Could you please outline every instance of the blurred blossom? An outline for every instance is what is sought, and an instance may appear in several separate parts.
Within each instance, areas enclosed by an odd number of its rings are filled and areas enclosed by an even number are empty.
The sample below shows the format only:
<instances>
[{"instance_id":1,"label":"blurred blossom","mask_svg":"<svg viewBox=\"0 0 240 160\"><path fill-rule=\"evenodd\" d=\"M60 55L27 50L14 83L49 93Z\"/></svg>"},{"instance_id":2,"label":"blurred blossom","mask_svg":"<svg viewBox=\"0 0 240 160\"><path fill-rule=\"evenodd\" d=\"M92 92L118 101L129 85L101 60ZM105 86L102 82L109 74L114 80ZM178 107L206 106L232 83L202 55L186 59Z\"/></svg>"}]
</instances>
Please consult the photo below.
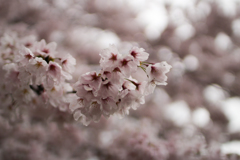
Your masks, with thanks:
<instances>
[{"instance_id":1,"label":"blurred blossom","mask_svg":"<svg viewBox=\"0 0 240 160\"><path fill-rule=\"evenodd\" d=\"M204 90L203 92L205 99L211 103L218 104L226 98L226 94L224 90L219 86L215 86L214 85L210 86L207 86Z\"/></svg>"},{"instance_id":2,"label":"blurred blossom","mask_svg":"<svg viewBox=\"0 0 240 160\"><path fill-rule=\"evenodd\" d=\"M192 37L192 35L193 37L195 33L195 29L189 24L184 24L182 25L177 28L176 28L175 32L176 36L177 36L183 40L184 41Z\"/></svg>"},{"instance_id":3,"label":"blurred blossom","mask_svg":"<svg viewBox=\"0 0 240 160\"><path fill-rule=\"evenodd\" d=\"M0 0L0 129L0 159L7 160L74 160L78 159L95 160L225 160L239 160L240 116L240 21L240 0L40 0ZM74 120L74 118L91 124L87 127ZM156 84L166 84L166 76L168 77L166 86L156 87ZM101 50L114 45L116 46L103 51ZM72 110L76 110L73 119ZM90 123L91 119L99 123ZM165 74L171 67L170 73ZM112 62L116 57L116 64ZM88 102L92 104L86 108Z\"/></svg>"},{"instance_id":4,"label":"blurred blossom","mask_svg":"<svg viewBox=\"0 0 240 160\"><path fill-rule=\"evenodd\" d=\"M166 91L160 88L156 88L155 93L154 91L153 102L154 102L158 105L159 104L163 105L162 106L169 103L170 99L170 98Z\"/></svg>"},{"instance_id":5,"label":"blurred blossom","mask_svg":"<svg viewBox=\"0 0 240 160\"><path fill-rule=\"evenodd\" d=\"M222 10L225 15L231 17L235 15L236 13L237 8L236 7L234 0L232 1L224 0L220 0L218 4L219 4L219 8Z\"/></svg>"},{"instance_id":6,"label":"blurred blossom","mask_svg":"<svg viewBox=\"0 0 240 160\"><path fill-rule=\"evenodd\" d=\"M226 50L230 48L232 44L231 40L226 34L222 33L218 33L218 34L215 39L215 42L216 48L219 48L223 50Z\"/></svg>"},{"instance_id":7,"label":"blurred blossom","mask_svg":"<svg viewBox=\"0 0 240 160\"><path fill-rule=\"evenodd\" d=\"M144 28L144 32L146 36L149 40L155 40L159 38L159 37L166 27L168 23L168 21L166 11L164 7L160 5L156 5L156 3L150 2L151 3L147 3L144 10L139 13L137 19L138 23L142 25Z\"/></svg>"},{"instance_id":8,"label":"blurred blossom","mask_svg":"<svg viewBox=\"0 0 240 160\"><path fill-rule=\"evenodd\" d=\"M228 154L236 154L240 155L240 149L239 151L240 145L240 141L233 141L229 142L222 144L221 149L223 153Z\"/></svg>"},{"instance_id":9,"label":"blurred blossom","mask_svg":"<svg viewBox=\"0 0 240 160\"><path fill-rule=\"evenodd\" d=\"M172 57L173 59L173 54L171 50L170 49L166 47L161 47L163 48L160 48L158 52L158 56L161 60L170 61L171 61Z\"/></svg>"},{"instance_id":10,"label":"blurred blossom","mask_svg":"<svg viewBox=\"0 0 240 160\"><path fill-rule=\"evenodd\" d=\"M239 127L240 119L238 114L240 111L240 98L234 97L236 98L231 98L227 99L224 101L222 103L221 107L225 114L229 120L230 121L228 125L228 128L230 132L239 132L240 130L240 125Z\"/></svg>"},{"instance_id":11,"label":"blurred blossom","mask_svg":"<svg viewBox=\"0 0 240 160\"><path fill-rule=\"evenodd\" d=\"M73 29L71 33L70 34L71 41L74 45L78 46L80 45L87 48L92 47L93 44L89 43L92 42L94 39L96 44L93 45L97 48L95 49L101 49L99 50L106 48L110 43L118 45L119 41L120 41L118 36L114 33L110 31L104 31L97 28L90 28L85 27L83 28L79 28Z\"/></svg>"},{"instance_id":12,"label":"blurred blossom","mask_svg":"<svg viewBox=\"0 0 240 160\"><path fill-rule=\"evenodd\" d=\"M186 69L186 70L190 71L194 71L198 69L199 65L198 59L194 56L193 55L189 55L185 57L183 61L185 65Z\"/></svg>"},{"instance_id":13,"label":"blurred blossom","mask_svg":"<svg viewBox=\"0 0 240 160\"><path fill-rule=\"evenodd\" d=\"M176 76L176 77L180 77L184 74L185 70L185 66L182 62L178 61L175 61L173 64L173 70L172 74Z\"/></svg>"},{"instance_id":14,"label":"blurred blossom","mask_svg":"<svg viewBox=\"0 0 240 160\"><path fill-rule=\"evenodd\" d=\"M240 30L239 32L240 24L240 20L238 19L237 19L233 21L232 24L232 28L233 32L236 36L240 37Z\"/></svg>"},{"instance_id":15,"label":"blurred blossom","mask_svg":"<svg viewBox=\"0 0 240 160\"><path fill-rule=\"evenodd\" d=\"M196 126L200 127L204 127L209 123L210 119L210 115L208 111L209 110L207 110L204 108L199 108L195 110L194 109L192 116L193 122Z\"/></svg>"},{"instance_id":16,"label":"blurred blossom","mask_svg":"<svg viewBox=\"0 0 240 160\"><path fill-rule=\"evenodd\" d=\"M204 18L205 18L209 15L211 11L211 7L210 6L207 2L208 1L199 1L197 5L189 9L189 11L191 18L195 21L204 20Z\"/></svg>"},{"instance_id":17,"label":"blurred blossom","mask_svg":"<svg viewBox=\"0 0 240 160\"><path fill-rule=\"evenodd\" d=\"M232 85L235 80L235 76L231 73L226 73L222 76L225 76L223 77L224 79L223 80L224 82L227 86Z\"/></svg>"},{"instance_id":18,"label":"blurred blossom","mask_svg":"<svg viewBox=\"0 0 240 160\"><path fill-rule=\"evenodd\" d=\"M179 102L175 102L171 103L167 106L166 107L165 116L171 120L178 126L183 126L189 123L190 121L190 115L191 117L190 112L191 114L189 107L186 102L182 101L177 101Z\"/></svg>"}]
</instances>

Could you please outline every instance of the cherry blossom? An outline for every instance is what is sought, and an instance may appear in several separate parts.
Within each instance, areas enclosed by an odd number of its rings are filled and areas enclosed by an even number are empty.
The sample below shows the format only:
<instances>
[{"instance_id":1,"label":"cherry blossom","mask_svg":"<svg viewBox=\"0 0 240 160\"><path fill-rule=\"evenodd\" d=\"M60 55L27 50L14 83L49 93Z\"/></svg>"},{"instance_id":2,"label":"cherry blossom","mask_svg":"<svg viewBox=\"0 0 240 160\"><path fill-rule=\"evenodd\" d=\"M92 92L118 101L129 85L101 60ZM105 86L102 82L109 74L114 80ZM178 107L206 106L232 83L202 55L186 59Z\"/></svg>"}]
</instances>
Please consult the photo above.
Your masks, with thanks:
<instances>
[{"instance_id":1,"label":"cherry blossom","mask_svg":"<svg viewBox=\"0 0 240 160\"><path fill-rule=\"evenodd\" d=\"M97 90L98 90L101 84L101 77L96 74L98 73L94 72L89 72L81 76L81 80L80 78L81 83L86 84L88 84L92 89Z\"/></svg>"},{"instance_id":2,"label":"cherry blossom","mask_svg":"<svg viewBox=\"0 0 240 160\"><path fill-rule=\"evenodd\" d=\"M76 59L70 54L66 54L68 55L64 55L63 59L62 57L61 60L62 66L64 71L71 73L73 73L75 69L76 61Z\"/></svg>"},{"instance_id":3,"label":"cherry blossom","mask_svg":"<svg viewBox=\"0 0 240 160\"><path fill-rule=\"evenodd\" d=\"M139 66L141 61L144 61L148 59L149 55L143 48L139 48L135 46L130 50L130 55L134 58L134 62Z\"/></svg>"},{"instance_id":4,"label":"cherry blossom","mask_svg":"<svg viewBox=\"0 0 240 160\"><path fill-rule=\"evenodd\" d=\"M20 47L19 54L16 55L14 61L18 62L23 65L27 65L26 64L30 62L28 61L34 57L34 55L31 50L25 47L22 47L21 49Z\"/></svg>"},{"instance_id":5,"label":"cherry blossom","mask_svg":"<svg viewBox=\"0 0 240 160\"><path fill-rule=\"evenodd\" d=\"M103 49L105 50L101 51L100 56L101 56L100 65L104 70L106 69L110 71L116 67L117 67L117 66L119 62L119 60L122 56L118 51L116 47L114 46L116 45L110 45L108 49Z\"/></svg>"},{"instance_id":6,"label":"cherry blossom","mask_svg":"<svg viewBox=\"0 0 240 160\"><path fill-rule=\"evenodd\" d=\"M101 59L100 62L101 70L99 74L94 71L83 74L76 83L74 88L78 97L73 104L70 104L72 110L75 118L78 119L85 124L89 124L89 121L98 121L102 115L108 118L112 115L116 114L122 117L127 114L128 114L130 109L136 110L139 104L145 104L145 96L153 92L156 85L165 85L166 78L166 74L170 69L172 67L165 62L153 64L143 61L148 59L148 53L144 52L144 49L140 48L134 47L126 54L122 56L114 45L110 45L110 47L100 52ZM144 80L137 82L131 75L136 73L139 66L143 70L146 75L147 73L148 81Z\"/></svg>"},{"instance_id":7,"label":"cherry blossom","mask_svg":"<svg viewBox=\"0 0 240 160\"><path fill-rule=\"evenodd\" d=\"M48 56L55 56L56 52L56 50L57 44L54 42L49 43L48 45L44 39L39 42L34 43L33 46L34 44L33 48L33 52L37 55Z\"/></svg>"},{"instance_id":8,"label":"cherry blossom","mask_svg":"<svg viewBox=\"0 0 240 160\"><path fill-rule=\"evenodd\" d=\"M137 66L133 61L133 60L132 56L128 55L127 56L121 59L119 63L119 67L122 72L125 76L125 77L129 77L131 74L132 73L136 71L137 70Z\"/></svg>"},{"instance_id":9,"label":"cherry blossom","mask_svg":"<svg viewBox=\"0 0 240 160\"><path fill-rule=\"evenodd\" d=\"M167 83L166 84L167 76L165 74L170 71L171 67L172 68L171 66L167 64L167 62L163 61L165 62L158 63L152 64L154 65L150 64L146 69L146 73L147 73L149 77L149 81L152 82L153 82L158 85L166 85Z\"/></svg>"},{"instance_id":10,"label":"cherry blossom","mask_svg":"<svg viewBox=\"0 0 240 160\"><path fill-rule=\"evenodd\" d=\"M6 93L11 94L14 103L15 101L20 106L40 98L47 105L57 108L62 111L66 111L70 110L73 114L73 118L80 121L87 126L91 121L98 122L102 116L107 118L115 114L122 117L129 113L130 109L137 109L139 105L145 103L145 96L153 92L156 85L166 85L167 78L165 74L170 71L171 66L164 62L154 64L146 62L149 55L143 48L133 47L125 54L120 54L115 45L109 45L109 48L105 49L100 52L100 72L92 71L81 75L75 85L70 82L77 61L69 54L64 54L60 57L57 56L57 44L54 42L46 43L45 39L38 42L34 36L29 36L20 38L15 34L9 35L5 34L1 39L1 46L6 54L6 59L1 59L3 63L4 79L3 86L12 83L14 84L6 89ZM142 69L147 76L148 80L142 79L136 80L131 76L138 73L138 68Z\"/></svg>"},{"instance_id":11,"label":"cherry blossom","mask_svg":"<svg viewBox=\"0 0 240 160\"><path fill-rule=\"evenodd\" d=\"M234 119L238 118L236 109L232 111L237 116L229 116L228 110L239 106L240 52L239 46L240 38L239 1L198 1L190 4L185 1L181 1L181 5L167 1L117 1L106 0L88 1L80 0L58 1L54 0L32 1L0 0L0 129L0 159L13 160L44 159L53 160L73 160L77 159L96 160L104 159L111 160L226 160L239 159L239 124ZM205 91L209 86L217 88L225 95L216 103L210 103ZM160 65L162 60L172 65L174 69ZM36 68L35 63L42 61L44 67ZM185 114L185 125L178 125ZM108 47L108 43L116 44ZM204 112L197 112L201 108ZM101 51L104 46L108 48ZM91 125L86 127L81 125ZM97 55L100 50L100 56Z\"/></svg>"}]
</instances>

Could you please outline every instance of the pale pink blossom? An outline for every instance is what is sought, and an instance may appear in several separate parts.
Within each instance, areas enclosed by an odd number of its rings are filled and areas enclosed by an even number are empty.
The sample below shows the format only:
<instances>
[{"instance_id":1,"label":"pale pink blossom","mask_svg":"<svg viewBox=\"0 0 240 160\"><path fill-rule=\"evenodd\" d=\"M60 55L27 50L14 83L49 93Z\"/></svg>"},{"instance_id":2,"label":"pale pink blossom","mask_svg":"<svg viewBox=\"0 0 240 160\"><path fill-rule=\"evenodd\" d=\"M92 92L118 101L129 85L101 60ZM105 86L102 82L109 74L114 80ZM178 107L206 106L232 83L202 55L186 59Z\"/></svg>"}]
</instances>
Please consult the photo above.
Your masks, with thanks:
<instances>
[{"instance_id":1,"label":"pale pink blossom","mask_svg":"<svg viewBox=\"0 0 240 160\"><path fill-rule=\"evenodd\" d=\"M28 87L30 86L23 86L25 87L20 87L16 90L14 91L12 96L16 99L23 102L27 103L31 101L32 101L32 99L37 95Z\"/></svg>"},{"instance_id":2,"label":"pale pink blossom","mask_svg":"<svg viewBox=\"0 0 240 160\"><path fill-rule=\"evenodd\" d=\"M40 75L44 75L46 73L48 66L47 62L41 58L37 57L33 59L30 59L29 63L26 67L26 70L30 72L31 74Z\"/></svg>"},{"instance_id":3,"label":"pale pink blossom","mask_svg":"<svg viewBox=\"0 0 240 160\"><path fill-rule=\"evenodd\" d=\"M139 66L141 61L144 61L148 59L149 55L143 48L139 48L134 46L130 51L129 53L133 58L134 62Z\"/></svg>"},{"instance_id":4,"label":"pale pink blossom","mask_svg":"<svg viewBox=\"0 0 240 160\"><path fill-rule=\"evenodd\" d=\"M76 121L80 121L83 125L88 126L91 122L92 121L90 117L88 117L83 114L82 114L80 110L76 110L73 114L73 116Z\"/></svg>"},{"instance_id":5,"label":"pale pink blossom","mask_svg":"<svg viewBox=\"0 0 240 160\"><path fill-rule=\"evenodd\" d=\"M62 66L64 71L68 72L69 73L73 73L75 69L76 61L76 59L70 54L65 55L62 59L61 57L61 60Z\"/></svg>"},{"instance_id":6,"label":"pale pink blossom","mask_svg":"<svg viewBox=\"0 0 240 160\"><path fill-rule=\"evenodd\" d=\"M80 82L84 84L88 84L92 89L97 90L98 90L100 86L102 81L100 76L94 71L95 72L87 72L87 73L82 75L80 79Z\"/></svg>"},{"instance_id":7,"label":"pale pink blossom","mask_svg":"<svg viewBox=\"0 0 240 160\"><path fill-rule=\"evenodd\" d=\"M137 67L136 63L133 62L133 57L129 55L128 55L124 57L119 61L119 67L122 72L125 76L125 77L129 77L132 73L137 71Z\"/></svg>"},{"instance_id":8,"label":"pale pink blossom","mask_svg":"<svg viewBox=\"0 0 240 160\"><path fill-rule=\"evenodd\" d=\"M109 83L103 84L101 85L99 91L97 92L97 96L99 96L104 99L108 97L111 97L115 99L119 91L118 87L114 84L111 82L107 82Z\"/></svg>"},{"instance_id":9,"label":"pale pink blossom","mask_svg":"<svg viewBox=\"0 0 240 160\"><path fill-rule=\"evenodd\" d=\"M148 82L147 81L137 82L133 82L135 81L131 82L136 86L136 89L135 89L139 94L144 95L146 88ZM141 103L139 104L144 104L142 103Z\"/></svg>"},{"instance_id":10,"label":"pale pink blossom","mask_svg":"<svg viewBox=\"0 0 240 160\"><path fill-rule=\"evenodd\" d=\"M2 38L1 36L0 43L3 48L9 48L13 49L17 43L18 40L17 35L15 32L10 32L12 33L5 33L3 36Z\"/></svg>"},{"instance_id":11,"label":"pale pink blossom","mask_svg":"<svg viewBox=\"0 0 240 160\"><path fill-rule=\"evenodd\" d=\"M69 73L65 71L61 70L61 74L63 79L70 80L72 79L72 75Z\"/></svg>"},{"instance_id":12,"label":"pale pink blossom","mask_svg":"<svg viewBox=\"0 0 240 160\"><path fill-rule=\"evenodd\" d=\"M152 64L154 65L150 64L146 69L146 73L148 74L149 78L149 82L153 82L157 85L166 85L167 83L166 84L167 76L165 74L169 72L172 67L170 66L172 65L167 64L167 62L163 61L165 62L158 63Z\"/></svg>"},{"instance_id":13,"label":"pale pink blossom","mask_svg":"<svg viewBox=\"0 0 240 160\"><path fill-rule=\"evenodd\" d=\"M154 81L149 81L146 86L145 91L145 93L143 94L147 95L152 94L154 91L156 87L156 85Z\"/></svg>"},{"instance_id":14,"label":"pale pink blossom","mask_svg":"<svg viewBox=\"0 0 240 160\"><path fill-rule=\"evenodd\" d=\"M86 118L86 120L92 120L90 121L98 122L100 119L102 114L101 109L101 102L99 100L93 99L92 100L89 106L83 107L84 108L80 108L78 109L82 112L80 113L83 114Z\"/></svg>"},{"instance_id":15,"label":"pale pink blossom","mask_svg":"<svg viewBox=\"0 0 240 160\"><path fill-rule=\"evenodd\" d=\"M26 66L26 71L30 73L31 73L32 76L31 76L33 83L38 85L42 83L44 77L45 77L48 66L47 62L41 58L37 57L33 59L30 59L28 64Z\"/></svg>"},{"instance_id":16,"label":"pale pink blossom","mask_svg":"<svg viewBox=\"0 0 240 160\"><path fill-rule=\"evenodd\" d=\"M16 62L18 62L22 64L23 65L24 65L28 64L30 59L34 58L34 55L31 50L25 47L21 47L18 53L20 54L16 54L14 58Z\"/></svg>"},{"instance_id":17,"label":"pale pink blossom","mask_svg":"<svg viewBox=\"0 0 240 160\"><path fill-rule=\"evenodd\" d=\"M47 75L54 79L55 81L59 82L61 80L62 72L62 68L58 63L50 61L48 67L47 71Z\"/></svg>"},{"instance_id":18,"label":"pale pink blossom","mask_svg":"<svg viewBox=\"0 0 240 160\"><path fill-rule=\"evenodd\" d=\"M33 50L35 55L40 55L45 57L48 56L54 56L56 54L56 50L57 44L54 42L49 43L47 44L45 40L42 40L39 42L34 43Z\"/></svg>"},{"instance_id":19,"label":"pale pink blossom","mask_svg":"<svg viewBox=\"0 0 240 160\"><path fill-rule=\"evenodd\" d=\"M45 92L48 96L47 95L48 101L49 104L50 102L51 106L58 108L62 111L66 111L68 108L69 103L68 94L66 94L67 89L68 90L72 90L72 88L66 83L61 83L61 85L55 85L52 89L48 90L45 91Z\"/></svg>"},{"instance_id":20,"label":"pale pink blossom","mask_svg":"<svg viewBox=\"0 0 240 160\"><path fill-rule=\"evenodd\" d=\"M107 67L110 71L117 66L122 55L120 54L115 46L116 45L110 45L108 49L104 49L100 54L101 58L100 61L100 66L105 70Z\"/></svg>"},{"instance_id":21,"label":"pale pink blossom","mask_svg":"<svg viewBox=\"0 0 240 160\"><path fill-rule=\"evenodd\" d=\"M48 88L49 89L53 88L55 84L56 85L59 85L62 79L61 80L62 76L62 68L58 63L50 61L48 67L45 78L45 81L44 86Z\"/></svg>"},{"instance_id":22,"label":"pale pink blossom","mask_svg":"<svg viewBox=\"0 0 240 160\"><path fill-rule=\"evenodd\" d=\"M5 65L1 68L4 70L5 70L5 74L4 77L0 77L4 80L4 88L3 92L10 93L10 94L16 90L21 83L19 79L18 78L19 72L16 64L14 63L10 63Z\"/></svg>"},{"instance_id":23,"label":"pale pink blossom","mask_svg":"<svg viewBox=\"0 0 240 160\"><path fill-rule=\"evenodd\" d=\"M20 43L26 47L28 48L32 48L34 43L35 43L37 39L36 36L32 35L31 35L24 37L20 39Z\"/></svg>"},{"instance_id":24,"label":"pale pink blossom","mask_svg":"<svg viewBox=\"0 0 240 160\"><path fill-rule=\"evenodd\" d=\"M111 83L116 85L119 90L121 88L124 81L124 77L121 71L118 67L115 68L111 71L113 72L107 71L103 71L101 74L102 79L104 80L101 82L105 84L111 81Z\"/></svg>"},{"instance_id":25,"label":"pale pink blossom","mask_svg":"<svg viewBox=\"0 0 240 160\"><path fill-rule=\"evenodd\" d=\"M118 110L118 108L116 104L116 101L110 97L106 97L108 98L102 98L101 101L101 108L102 114L106 117L108 117L113 114Z\"/></svg>"},{"instance_id":26,"label":"pale pink blossom","mask_svg":"<svg viewBox=\"0 0 240 160\"><path fill-rule=\"evenodd\" d=\"M88 116L92 117L91 118L94 122L98 122L100 119L102 114L101 109L101 103L99 101L95 100L94 99L90 105Z\"/></svg>"},{"instance_id":27,"label":"pale pink blossom","mask_svg":"<svg viewBox=\"0 0 240 160\"><path fill-rule=\"evenodd\" d=\"M86 101L82 98L79 98L77 95L73 94L73 96L71 96L69 100L70 100L70 102L69 109L73 112L79 108L83 108L86 104L84 102Z\"/></svg>"},{"instance_id":28,"label":"pale pink blossom","mask_svg":"<svg viewBox=\"0 0 240 160\"><path fill-rule=\"evenodd\" d=\"M119 104L118 105L120 108L120 110L125 110L126 106L136 110L139 104L144 104L145 102L144 96L145 89L147 82L145 81L139 83L132 81L133 82L128 82L126 81L123 86L123 89L128 91L127 92L126 94L125 92L125 96L123 96Z\"/></svg>"},{"instance_id":29,"label":"pale pink blossom","mask_svg":"<svg viewBox=\"0 0 240 160\"><path fill-rule=\"evenodd\" d=\"M85 101L85 105L86 104L94 98L94 96L93 91L88 88L90 87L84 84L75 84L74 88L76 91L76 95L81 98Z\"/></svg>"},{"instance_id":30,"label":"pale pink blossom","mask_svg":"<svg viewBox=\"0 0 240 160\"><path fill-rule=\"evenodd\" d=\"M25 69L25 67L19 67L19 70L18 79L21 81L22 85L27 85L32 84L32 78L31 80L32 74Z\"/></svg>"}]
</instances>

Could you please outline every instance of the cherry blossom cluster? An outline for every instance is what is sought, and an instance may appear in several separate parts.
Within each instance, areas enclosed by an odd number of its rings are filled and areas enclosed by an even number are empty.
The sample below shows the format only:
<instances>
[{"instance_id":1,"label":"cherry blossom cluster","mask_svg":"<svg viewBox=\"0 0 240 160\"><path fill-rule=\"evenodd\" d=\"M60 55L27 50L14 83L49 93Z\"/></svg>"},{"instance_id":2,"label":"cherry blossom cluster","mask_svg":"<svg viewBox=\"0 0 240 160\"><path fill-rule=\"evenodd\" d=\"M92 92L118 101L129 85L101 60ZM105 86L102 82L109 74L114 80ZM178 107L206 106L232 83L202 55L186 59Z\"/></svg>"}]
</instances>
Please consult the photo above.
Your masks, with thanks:
<instances>
[{"instance_id":1,"label":"cherry blossom cluster","mask_svg":"<svg viewBox=\"0 0 240 160\"><path fill-rule=\"evenodd\" d=\"M101 69L99 73L95 71L90 72L83 74L75 84L74 87L76 91L76 96L70 105L70 109L73 111L74 119L82 122L83 124L88 125L91 121L98 122L101 116L108 117L114 114L121 116L128 114L130 109L136 109L139 104L145 104L145 97L154 91L156 85L166 85L167 76L165 74L171 70L171 66L165 62L157 63L149 63L145 61L149 58L149 54L142 48L134 47L126 54L121 54L114 45L110 45L108 49L103 50L100 54L101 57L100 62ZM142 79L140 82L133 78L133 76L142 70L145 72L147 79Z\"/></svg>"},{"instance_id":2,"label":"cherry blossom cluster","mask_svg":"<svg viewBox=\"0 0 240 160\"><path fill-rule=\"evenodd\" d=\"M128 114L130 109L137 109L138 105L145 103L145 97L154 91L156 85L166 85L167 76L165 75L172 67L165 62L157 63L149 63L145 61L149 58L149 54L142 48L134 47L126 54L120 54L114 45L110 45L110 47L99 53L101 57L100 62L101 69L99 72L93 71L82 75L76 83L72 86L70 82L76 61L70 54L64 54L60 56L56 49L57 44L53 42L47 44L45 40L37 41L35 37L31 36L20 38L16 34L11 32L11 34L5 34L1 37L0 52L1 55L0 62L2 68L1 73L4 77L0 82L1 91L0 96L4 107L10 107L26 105L49 105L64 110L70 109L73 113L74 119L81 121L84 125L88 125L92 121L97 122L103 116L108 117L114 114L121 116ZM140 80L134 79L134 74L143 74L139 71L144 71L146 77Z\"/></svg>"},{"instance_id":3,"label":"cherry blossom cluster","mask_svg":"<svg viewBox=\"0 0 240 160\"><path fill-rule=\"evenodd\" d=\"M72 86L66 81L72 79L71 73L74 71L74 65L76 64L76 60L69 54L66 54L60 57L57 57L58 52L56 50L57 43L53 42L47 44L44 40L36 41L36 37L30 36L19 38L16 33L11 32L10 34L5 34L1 37L0 50L0 56L1 54L0 62L1 68L2 66L1 74L3 78L0 82L1 91L0 94L0 98L3 103L3 106L7 107L12 106L10 107L25 105L36 105L41 104L50 105L65 110L69 107L67 91L72 91Z\"/></svg>"}]
</instances>

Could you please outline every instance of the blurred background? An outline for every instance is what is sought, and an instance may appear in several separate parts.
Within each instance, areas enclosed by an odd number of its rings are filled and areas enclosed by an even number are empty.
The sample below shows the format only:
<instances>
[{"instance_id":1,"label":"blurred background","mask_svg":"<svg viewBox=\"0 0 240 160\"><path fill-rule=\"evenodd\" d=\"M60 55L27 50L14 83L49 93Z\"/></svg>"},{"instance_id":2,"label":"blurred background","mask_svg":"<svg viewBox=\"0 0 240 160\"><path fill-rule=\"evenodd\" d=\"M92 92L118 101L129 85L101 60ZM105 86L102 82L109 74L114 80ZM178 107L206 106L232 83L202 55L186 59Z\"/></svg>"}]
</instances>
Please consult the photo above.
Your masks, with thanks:
<instances>
[{"instance_id":1,"label":"blurred background","mask_svg":"<svg viewBox=\"0 0 240 160\"><path fill-rule=\"evenodd\" d=\"M21 121L10 122L4 117L0 117L0 125L2 129L0 136L0 155L2 160L53 159L64 159L73 160L78 159L89 160L112 159L116 160L121 159L191 160L200 159L218 160L225 159L240 159L240 0L234 0L87 0L0 0L0 35L14 31L20 36L36 35L39 40L44 39L48 42L54 41L58 43L58 51L62 53L70 53L78 60L73 82L82 74L88 71L99 70L100 51L111 44L115 44L121 53L126 53L133 46L138 46L145 49L150 55L148 62L156 62L165 61L174 67L168 74L168 85L157 87L154 93L146 98L146 104L140 106L136 111L131 110L130 115L120 119L113 117L108 119L102 118L99 123L93 123L87 127L75 122L70 114L49 108L33 108L29 110Z\"/></svg>"}]
</instances>

